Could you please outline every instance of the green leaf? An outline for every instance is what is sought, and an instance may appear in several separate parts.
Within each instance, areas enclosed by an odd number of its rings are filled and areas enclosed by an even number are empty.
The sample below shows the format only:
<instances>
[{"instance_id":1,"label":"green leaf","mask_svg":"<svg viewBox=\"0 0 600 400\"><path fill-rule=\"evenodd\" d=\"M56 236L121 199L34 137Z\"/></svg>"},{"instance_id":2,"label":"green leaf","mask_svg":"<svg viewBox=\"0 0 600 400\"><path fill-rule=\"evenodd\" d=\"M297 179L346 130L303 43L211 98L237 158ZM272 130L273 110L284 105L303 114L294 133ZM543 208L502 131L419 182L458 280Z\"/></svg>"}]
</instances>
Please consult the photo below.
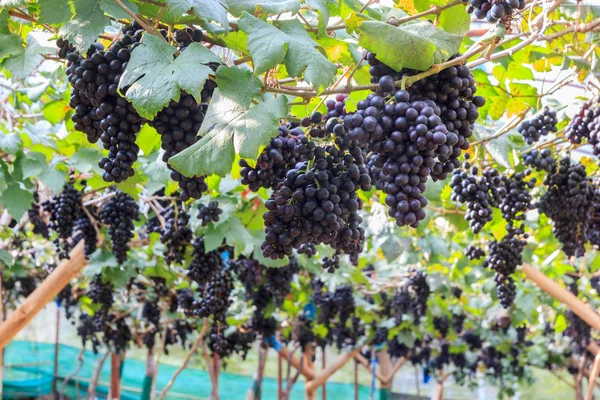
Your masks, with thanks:
<instances>
[{"instance_id":1,"label":"green leaf","mask_svg":"<svg viewBox=\"0 0 600 400\"><path fill-rule=\"evenodd\" d=\"M0 60L8 56L21 54L24 51L23 42L20 36L17 34L9 33L11 34L0 34Z\"/></svg>"},{"instance_id":2,"label":"green leaf","mask_svg":"<svg viewBox=\"0 0 600 400\"><path fill-rule=\"evenodd\" d=\"M93 148L85 147L77 150L74 155L68 159L69 163L78 171L84 173L89 172L95 169L99 173L98 160L103 156L97 149Z\"/></svg>"},{"instance_id":3,"label":"green leaf","mask_svg":"<svg viewBox=\"0 0 600 400\"><path fill-rule=\"evenodd\" d=\"M426 70L434 64L444 62L457 53L462 41L462 36L443 31L427 21L395 27L384 22L372 21L362 21L357 28L359 34L359 44L369 51L376 53L379 60L395 70L406 68L422 71Z\"/></svg>"},{"instance_id":4,"label":"green leaf","mask_svg":"<svg viewBox=\"0 0 600 400\"><path fill-rule=\"evenodd\" d=\"M225 0L229 8L229 12L233 15L237 17L243 14L244 11L254 15L257 10L268 15L286 12L290 12L294 14L298 13L300 9L300 0Z\"/></svg>"},{"instance_id":5,"label":"green leaf","mask_svg":"<svg viewBox=\"0 0 600 400\"><path fill-rule=\"evenodd\" d=\"M337 70L336 66L327 59L318 49L318 44L312 39L303 26L298 20L276 21L277 27L252 16L245 12L238 22L241 29L248 34L248 49L254 61L255 74L258 75L282 63L285 64L289 76L300 77L304 71L304 79L318 90L327 86L332 82Z\"/></svg>"},{"instance_id":6,"label":"green leaf","mask_svg":"<svg viewBox=\"0 0 600 400\"><path fill-rule=\"evenodd\" d=\"M19 221L34 200L33 196L29 191L22 189L18 183L9 183L6 188L2 193L0 197L0 201L7 210L10 215L16 220Z\"/></svg>"},{"instance_id":7,"label":"green leaf","mask_svg":"<svg viewBox=\"0 0 600 400\"><path fill-rule=\"evenodd\" d=\"M145 124L141 129L137 136L136 144L137 142L141 150L143 151L144 155L149 155L156 149L160 148L161 141L160 136L152 126Z\"/></svg>"},{"instance_id":8,"label":"green leaf","mask_svg":"<svg viewBox=\"0 0 600 400\"><path fill-rule=\"evenodd\" d=\"M5 266L9 266L12 265L13 261L12 257L6 250L2 249L0 249L0 264Z\"/></svg>"},{"instance_id":9,"label":"green leaf","mask_svg":"<svg viewBox=\"0 0 600 400\"><path fill-rule=\"evenodd\" d=\"M567 329L567 323L565 318L563 314L558 314L554 322L554 326L555 332L560 333Z\"/></svg>"},{"instance_id":10,"label":"green leaf","mask_svg":"<svg viewBox=\"0 0 600 400\"><path fill-rule=\"evenodd\" d=\"M110 24L110 20L105 14L100 2L96 0L73 0L75 11L75 16L68 22L62 26L59 33L64 39L68 40L71 44L75 45L78 50L83 51L87 50L96 40L100 34L104 32L105 27Z\"/></svg>"},{"instance_id":11,"label":"green leaf","mask_svg":"<svg viewBox=\"0 0 600 400\"><path fill-rule=\"evenodd\" d=\"M193 43L189 46L176 58L177 49L154 35L145 34L140 44L132 53L131 58L119 84L120 89L130 86L127 92L127 96L141 116L151 120L163 107L167 106L171 99L179 100L180 90L184 90L191 94L200 102L202 90L205 82L213 71L207 64L211 62L220 62L219 58L207 48L198 43Z\"/></svg>"},{"instance_id":12,"label":"green leaf","mask_svg":"<svg viewBox=\"0 0 600 400\"><path fill-rule=\"evenodd\" d=\"M0 150L10 154L14 154L20 150L22 143L21 139L19 135L15 133L9 134L4 133L0 135Z\"/></svg>"},{"instance_id":13,"label":"green leaf","mask_svg":"<svg viewBox=\"0 0 600 400\"><path fill-rule=\"evenodd\" d=\"M447 9L442 12L438 19L439 25L444 31L455 34L459 35L463 35L470 30L470 25L471 21L470 14L466 13L466 8L461 4Z\"/></svg>"},{"instance_id":14,"label":"green leaf","mask_svg":"<svg viewBox=\"0 0 600 400\"><path fill-rule=\"evenodd\" d=\"M2 8L4 9L0 9L0 34L6 34L10 33L8 26L9 17L7 8Z\"/></svg>"},{"instance_id":15,"label":"green leaf","mask_svg":"<svg viewBox=\"0 0 600 400\"><path fill-rule=\"evenodd\" d=\"M60 159L56 159L39 175L39 179L49 188L56 193L60 192L67 179L67 175L65 171L57 169L57 165Z\"/></svg>"},{"instance_id":16,"label":"green leaf","mask_svg":"<svg viewBox=\"0 0 600 400\"><path fill-rule=\"evenodd\" d=\"M205 19L210 22L216 22L226 31L228 27L228 22L227 11L225 3L223 0L167 0L166 2L171 12L182 14L188 13Z\"/></svg>"},{"instance_id":17,"label":"green leaf","mask_svg":"<svg viewBox=\"0 0 600 400\"><path fill-rule=\"evenodd\" d=\"M494 159L498 163L506 168L510 168L511 166L509 158L509 154L515 146L506 134L487 141L483 144L486 150ZM474 132L475 135L478 140L489 138L495 134L482 125L476 124Z\"/></svg>"},{"instance_id":18,"label":"green leaf","mask_svg":"<svg viewBox=\"0 0 600 400\"><path fill-rule=\"evenodd\" d=\"M199 133L202 137L199 141L184 151L169 159L169 163L178 171L187 176L216 174L223 177L230 171L236 153L245 158L257 158L259 148L268 143L270 139L276 135L279 119L284 117L287 113L287 99L283 96L269 99L250 108L239 101L247 97L243 94L236 97L226 97L221 89L215 91Z\"/></svg>"},{"instance_id":19,"label":"green leaf","mask_svg":"<svg viewBox=\"0 0 600 400\"><path fill-rule=\"evenodd\" d=\"M50 149L56 149L57 147L56 140L52 136L52 131L51 133L52 126L46 121L39 121L33 125L29 123L25 123L24 131L31 140L33 144L41 144L45 146Z\"/></svg>"},{"instance_id":20,"label":"green leaf","mask_svg":"<svg viewBox=\"0 0 600 400\"><path fill-rule=\"evenodd\" d=\"M216 72L216 80L219 88L225 96L233 99L238 103L245 108L249 108L254 97L260 92L261 80L254 76L250 70L234 67L220 66Z\"/></svg>"},{"instance_id":21,"label":"green leaf","mask_svg":"<svg viewBox=\"0 0 600 400\"><path fill-rule=\"evenodd\" d=\"M62 24L70 20L73 14L70 0L38 0L39 10L38 24Z\"/></svg>"},{"instance_id":22,"label":"green leaf","mask_svg":"<svg viewBox=\"0 0 600 400\"><path fill-rule=\"evenodd\" d=\"M103 11L107 14L117 19L131 19L131 16L113 0L98 0ZM139 14L139 10L136 4L128 0L121 0L125 6L135 14Z\"/></svg>"},{"instance_id":23,"label":"green leaf","mask_svg":"<svg viewBox=\"0 0 600 400\"><path fill-rule=\"evenodd\" d=\"M34 177L40 174L43 169L47 167L46 157L42 153L36 152L30 152L24 157L18 158L21 165L23 176L23 178L27 178Z\"/></svg>"},{"instance_id":24,"label":"green leaf","mask_svg":"<svg viewBox=\"0 0 600 400\"><path fill-rule=\"evenodd\" d=\"M64 120L67 114L71 109L66 101L62 100L55 100L45 104L42 110L45 119L52 124L56 124Z\"/></svg>"},{"instance_id":25,"label":"green leaf","mask_svg":"<svg viewBox=\"0 0 600 400\"><path fill-rule=\"evenodd\" d=\"M318 32L317 37L322 37L326 32L326 30L330 16L328 4L326 0L305 0L305 3L317 13L319 18L318 28Z\"/></svg>"}]
</instances>

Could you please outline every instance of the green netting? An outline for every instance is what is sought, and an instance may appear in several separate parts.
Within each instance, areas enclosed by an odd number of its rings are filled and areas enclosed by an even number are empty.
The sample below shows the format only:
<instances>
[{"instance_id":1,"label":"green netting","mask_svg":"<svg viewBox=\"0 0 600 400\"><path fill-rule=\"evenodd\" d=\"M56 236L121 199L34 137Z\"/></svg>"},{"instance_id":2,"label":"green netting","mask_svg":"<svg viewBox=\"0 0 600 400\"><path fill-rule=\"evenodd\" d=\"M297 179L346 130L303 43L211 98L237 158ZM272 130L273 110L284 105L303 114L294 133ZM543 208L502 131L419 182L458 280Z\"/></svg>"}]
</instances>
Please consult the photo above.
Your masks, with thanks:
<instances>
[{"instance_id":1,"label":"green netting","mask_svg":"<svg viewBox=\"0 0 600 400\"><path fill-rule=\"evenodd\" d=\"M10 399L48 395L52 390L55 351L53 344L21 341L13 341L7 347L5 353L5 371L3 383L3 398ZM210 395L211 383L207 372L196 369L186 369L179 376L166 399L206 399ZM121 398L126 400L141 399L145 380L145 362L127 358L123 364ZM94 355L90 350L83 354L84 361L78 373L69 383L64 394L73 398L84 398L96 364L102 355ZM245 398L248 389L252 388L253 380L250 376L237 375L223 372L218 376L221 400L237 400ZM60 387L64 378L75 372L79 364L77 359L80 349L65 345L59 345L58 387ZM350 384L327 383L327 396L332 399L354 399L354 386ZM110 359L107 359L102 370L96 392L100 398L107 396L110 377ZM170 380L177 367L168 365L160 365L157 381L157 391L161 390ZM262 386L263 399L277 399L277 380L270 378L264 378ZM296 400L305 399L304 386L299 383L294 386L291 398ZM369 399L370 391L366 386L359 386L359 399Z\"/></svg>"}]
</instances>

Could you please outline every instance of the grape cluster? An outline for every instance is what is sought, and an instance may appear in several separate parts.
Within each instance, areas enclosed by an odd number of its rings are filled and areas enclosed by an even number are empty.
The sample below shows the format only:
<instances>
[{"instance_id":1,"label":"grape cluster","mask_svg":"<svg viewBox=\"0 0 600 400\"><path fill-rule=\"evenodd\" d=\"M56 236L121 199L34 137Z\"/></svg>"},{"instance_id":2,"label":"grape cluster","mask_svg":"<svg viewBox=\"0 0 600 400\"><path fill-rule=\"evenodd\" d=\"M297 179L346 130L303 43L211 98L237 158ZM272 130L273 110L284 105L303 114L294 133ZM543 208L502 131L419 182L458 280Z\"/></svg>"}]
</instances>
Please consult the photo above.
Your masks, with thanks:
<instances>
[{"instance_id":1,"label":"grape cluster","mask_svg":"<svg viewBox=\"0 0 600 400\"><path fill-rule=\"evenodd\" d=\"M161 137L161 148L165 151L162 158L171 171L171 180L177 182L181 190L180 197L185 202L191 198L199 199L204 191L208 190L204 176L187 177L174 170L168 162L170 158L196 143L200 138L198 134L208 107L208 103L199 103L192 95L182 92L179 101L171 100L168 106L161 110L149 124L154 127ZM203 101L209 100L216 86L209 79L202 92Z\"/></svg>"},{"instance_id":2,"label":"grape cluster","mask_svg":"<svg viewBox=\"0 0 600 400\"><path fill-rule=\"evenodd\" d=\"M584 138L592 145L595 156L596 155L600 154L600 97L595 99L591 99L583 104L579 111L571 121L567 127L565 133L565 137L572 143L581 144Z\"/></svg>"},{"instance_id":3,"label":"grape cluster","mask_svg":"<svg viewBox=\"0 0 600 400\"><path fill-rule=\"evenodd\" d=\"M85 133L90 142L95 143L99 138L109 155L99 161L99 166L105 170L103 177L107 182L121 182L134 175L133 163L138 159L139 147L136 143L136 136L144 122L132 105L119 94L118 87L121 76L131 56L131 52L139 43L143 32L135 22L133 26L124 26L121 31L122 37L113 43L107 51L99 42L94 47L94 51L88 51L86 58L74 51L65 55L68 61L67 76L73 88L70 104L75 110L72 120L75 124L75 129Z\"/></svg>"},{"instance_id":4,"label":"grape cluster","mask_svg":"<svg viewBox=\"0 0 600 400\"><path fill-rule=\"evenodd\" d=\"M34 193L34 201L28 211L28 218L30 222L33 226L33 233L38 234L45 238L45 239L49 239L49 230L48 226L42 217L40 212L41 208L39 204L39 195L36 190Z\"/></svg>"},{"instance_id":5,"label":"grape cluster","mask_svg":"<svg viewBox=\"0 0 600 400\"><path fill-rule=\"evenodd\" d=\"M438 317L437 316L433 318L433 325L435 330L439 331L442 337L446 337L450 328L450 322L447 316Z\"/></svg>"},{"instance_id":6,"label":"grape cluster","mask_svg":"<svg viewBox=\"0 0 600 400\"><path fill-rule=\"evenodd\" d=\"M82 210L79 215L74 224L73 231L74 232L73 241L76 243L82 240L84 241L84 253L87 259L96 251L98 242L98 232L91 221L86 212L83 211L83 205Z\"/></svg>"},{"instance_id":7,"label":"grape cluster","mask_svg":"<svg viewBox=\"0 0 600 400\"><path fill-rule=\"evenodd\" d=\"M334 99L329 99L325 101L325 105L327 109L327 113L323 116L323 120L327 121L333 118L343 118L347 113L345 104L349 96L345 94L337 94Z\"/></svg>"},{"instance_id":8,"label":"grape cluster","mask_svg":"<svg viewBox=\"0 0 600 400\"><path fill-rule=\"evenodd\" d=\"M295 124L290 124L286 125L280 125L278 131L278 136L272 139L267 146L258 157L255 167L251 167L243 158L239 163L241 167L242 184L247 185L251 191L257 191L261 188L269 188L276 189L278 184L284 179L288 170L294 167L297 163L312 158L315 145L306 138L302 129Z\"/></svg>"},{"instance_id":9,"label":"grape cluster","mask_svg":"<svg viewBox=\"0 0 600 400\"><path fill-rule=\"evenodd\" d=\"M576 314L571 310L567 310L566 316L569 323L564 333L570 340L570 347L575 355L581 355L585 353L591 341L591 327ZM577 289L577 285L569 285L568 290L577 297L578 292Z\"/></svg>"},{"instance_id":10,"label":"grape cluster","mask_svg":"<svg viewBox=\"0 0 600 400\"><path fill-rule=\"evenodd\" d=\"M187 28L174 31L174 37L175 41L179 44L180 50L188 46L194 42L201 42L203 38L203 32L199 29L194 29L189 27ZM161 32L165 37L167 32L161 29Z\"/></svg>"},{"instance_id":11,"label":"grape cluster","mask_svg":"<svg viewBox=\"0 0 600 400\"><path fill-rule=\"evenodd\" d=\"M160 316L160 310L156 301L145 301L142 306L142 310L141 315L144 320L151 324L155 326L159 326Z\"/></svg>"},{"instance_id":12,"label":"grape cluster","mask_svg":"<svg viewBox=\"0 0 600 400\"><path fill-rule=\"evenodd\" d=\"M99 212L99 218L102 223L109 226L109 235L111 240L113 253L118 263L121 264L125 262L129 248L129 241L133 238L135 226L133 222L139 220L139 206L131 196L119 190L115 190L113 196L108 199Z\"/></svg>"},{"instance_id":13,"label":"grape cluster","mask_svg":"<svg viewBox=\"0 0 600 400\"><path fill-rule=\"evenodd\" d=\"M522 253L525 246L528 235L524 233L523 228L515 228L509 225L507 234L499 241L493 240L488 245L488 254L484 262L484 267L489 268L495 272L495 280L497 287L497 293L501 303L504 308L509 308L515 299L516 289L514 282L511 276L515 271L518 266L522 264Z\"/></svg>"},{"instance_id":14,"label":"grape cluster","mask_svg":"<svg viewBox=\"0 0 600 400\"><path fill-rule=\"evenodd\" d=\"M113 294L114 292L114 286L110 283L105 282L102 278L102 276L98 274L90 281L86 294L93 302L101 306L100 310L96 313L107 313L112 306L114 302Z\"/></svg>"},{"instance_id":15,"label":"grape cluster","mask_svg":"<svg viewBox=\"0 0 600 400\"><path fill-rule=\"evenodd\" d=\"M75 189L72 183L65 184L60 194L56 195L51 199L46 201L42 204L44 211L50 213L50 220L48 227L53 230L58 234L58 238L54 242L57 248L60 258L69 258L68 252L70 247L67 241L72 235L75 225L76 218L80 214L82 205L81 194L77 189Z\"/></svg>"},{"instance_id":16,"label":"grape cluster","mask_svg":"<svg viewBox=\"0 0 600 400\"><path fill-rule=\"evenodd\" d=\"M264 268L264 276L265 274L264 285L265 289L270 293L273 298L275 305L282 306L286 296L290 293L291 285L294 275L300 272L300 266L295 258L291 258L288 264L282 267L276 268Z\"/></svg>"},{"instance_id":17,"label":"grape cluster","mask_svg":"<svg viewBox=\"0 0 600 400\"><path fill-rule=\"evenodd\" d=\"M265 226L265 240L261 246L264 256L276 259L292 254L293 249L299 249L303 243L325 243L336 249L350 254L361 252L364 241L364 230L360 225L362 218L358 213L362 206L362 201L357 194L358 188L364 188L366 180L370 181L366 169L354 163L354 158L350 155L345 156L343 152L334 146L314 147L314 164L311 168L306 162L299 163L287 172L284 180L265 204L268 211L263 215Z\"/></svg>"},{"instance_id":18,"label":"grape cluster","mask_svg":"<svg viewBox=\"0 0 600 400\"><path fill-rule=\"evenodd\" d=\"M486 256L486 254L484 250L479 247L471 245L468 245L465 250L465 254L469 260L474 260L479 259Z\"/></svg>"},{"instance_id":19,"label":"grape cluster","mask_svg":"<svg viewBox=\"0 0 600 400\"><path fill-rule=\"evenodd\" d=\"M202 318L212 315L215 321L221 322L225 322L226 314L230 304L231 304L230 295L233 288L233 277L231 273L225 269L222 269L214 274L203 289L203 294L196 310L197 315Z\"/></svg>"},{"instance_id":20,"label":"grape cluster","mask_svg":"<svg viewBox=\"0 0 600 400\"><path fill-rule=\"evenodd\" d=\"M533 150L523 156L524 165L531 167L538 171L553 172L557 165L555 158L553 157L550 149L544 149L540 151L538 150Z\"/></svg>"},{"instance_id":21,"label":"grape cluster","mask_svg":"<svg viewBox=\"0 0 600 400\"><path fill-rule=\"evenodd\" d=\"M525 0L469 0L469 5L467 8L467 13L473 13L477 19L485 19L490 23L495 23L504 18L511 17L516 10L523 10L526 4Z\"/></svg>"},{"instance_id":22,"label":"grape cluster","mask_svg":"<svg viewBox=\"0 0 600 400\"><path fill-rule=\"evenodd\" d=\"M585 167L582 163L574 163L566 156L560 162L557 168L546 176L544 183L547 190L542 196L537 204L538 210L550 218L553 224L553 232L555 236L563 245L563 250L567 256L581 257L585 252L584 244L588 241L588 233L592 214L599 199L598 191L588 177Z\"/></svg>"},{"instance_id":23,"label":"grape cluster","mask_svg":"<svg viewBox=\"0 0 600 400\"><path fill-rule=\"evenodd\" d=\"M530 191L535 185L537 179L533 178L526 180L526 177L532 172L529 169L522 172L514 173L512 176L502 175L502 195L501 200L498 205L502 213L503 218L510 223L517 221L521 221L525 219L525 213L530 209L532 197Z\"/></svg>"},{"instance_id":24,"label":"grape cluster","mask_svg":"<svg viewBox=\"0 0 600 400\"><path fill-rule=\"evenodd\" d=\"M430 293L430 289L426 279L427 274L422 271L417 271L412 273L408 281L408 289L411 295L410 307L414 319L415 325L420 325L420 318L425 315L427 308L427 301Z\"/></svg>"},{"instance_id":25,"label":"grape cluster","mask_svg":"<svg viewBox=\"0 0 600 400\"><path fill-rule=\"evenodd\" d=\"M466 150L469 146L468 138L472 136L474 123L479 116L478 109L485 104L485 99L480 96L475 96L476 90L474 77L467 66L458 66L449 68L438 73L417 81L407 88L412 101L433 101L439 110L437 114L449 133L453 133L456 137L449 135L450 140L444 143L448 148L443 146L437 151L438 157L431 171L431 175L434 180L445 179L447 175L460 165L458 158L462 150ZM370 65L371 82L381 84L377 94L389 93L393 95L397 90L392 83L419 72L405 69L397 72L380 62L373 53L367 53L367 59Z\"/></svg>"},{"instance_id":26,"label":"grape cluster","mask_svg":"<svg viewBox=\"0 0 600 400\"><path fill-rule=\"evenodd\" d=\"M191 279L199 285L204 286L207 282L211 280L216 273L224 268L224 263L219 253L215 250L206 253L205 249L204 238L196 238L193 242L193 249L192 260L189 266L187 273L190 279Z\"/></svg>"},{"instance_id":27,"label":"grape cluster","mask_svg":"<svg viewBox=\"0 0 600 400\"><path fill-rule=\"evenodd\" d=\"M404 315L407 315L410 311L411 302L411 298L410 294L406 288L403 288L394 294L392 301L392 307L395 319L397 324L401 323Z\"/></svg>"},{"instance_id":28,"label":"grape cluster","mask_svg":"<svg viewBox=\"0 0 600 400\"><path fill-rule=\"evenodd\" d=\"M219 206L218 201L210 201L206 207L203 203L198 205L198 213L197 217L201 222L202 226L206 226L211 222L218 222L223 211Z\"/></svg>"},{"instance_id":29,"label":"grape cluster","mask_svg":"<svg viewBox=\"0 0 600 400\"><path fill-rule=\"evenodd\" d=\"M530 120L525 120L520 123L517 128L518 132L523 136L523 138L528 145L531 145L539 140L541 136L545 136L551 132L557 132L557 127L556 126L557 122L556 111L550 109L546 106L541 113L535 116Z\"/></svg>"},{"instance_id":30,"label":"grape cluster","mask_svg":"<svg viewBox=\"0 0 600 400\"><path fill-rule=\"evenodd\" d=\"M324 257L322 261L322 268L329 273L334 273L340 266L339 253L337 252L331 257Z\"/></svg>"},{"instance_id":31,"label":"grape cluster","mask_svg":"<svg viewBox=\"0 0 600 400\"><path fill-rule=\"evenodd\" d=\"M497 198L502 198L505 193L505 189L501 187L501 179L497 170L493 168L485 168L481 176L477 176L479 169L475 166L471 166L469 162L465 161L462 166L462 169L454 169L450 185L453 191L451 196L451 200L467 205L467 211L465 218L468 222L474 234L479 233L484 226L492 220L492 207L497 206Z\"/></svg>"},{"instance_id":32,"label":"grape cluster","mask_svg":"<svg viewBox=\"0 0 600 400\"><path fill-rule=\"evenodd\" d=\"M180 264L184 261L187 246L192 241L193 231L188 227L190 218L189 214L185 211L181 202L178 201L161 211L161 215L165 221L164 226L161 230L161 242L165 245L165 249L163 253L166 262Z\"/></svg>"}]
</instances>

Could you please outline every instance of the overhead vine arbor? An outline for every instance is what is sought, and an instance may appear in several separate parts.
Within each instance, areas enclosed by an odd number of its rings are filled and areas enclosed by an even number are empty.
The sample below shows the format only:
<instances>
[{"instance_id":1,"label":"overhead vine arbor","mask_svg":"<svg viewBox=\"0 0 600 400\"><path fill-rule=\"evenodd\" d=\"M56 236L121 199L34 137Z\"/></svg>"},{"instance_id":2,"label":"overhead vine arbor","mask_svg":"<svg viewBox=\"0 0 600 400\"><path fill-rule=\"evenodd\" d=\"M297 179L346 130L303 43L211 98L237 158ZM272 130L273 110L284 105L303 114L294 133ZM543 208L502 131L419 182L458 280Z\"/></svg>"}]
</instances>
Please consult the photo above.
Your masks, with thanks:
<instances>
[{"instance_id":1,"label":"overhead vine arbor","mask_svg":"<svg viewBox=\"0 0 600 400\"><path fill-rule=\"evenodd\" d=\"M148 348L146 396L164 398L192 357L201 352L210 373L212 398L218 399L221 360L245 356L256 344L260 352L252 397L259 398L269 347L280 353L279 399L289 398L301 374L307 398L313 398L335 372L353 363L369 371L387 394L396 373L408 364L420 365L438 382L433 397L441 400L445 382L474 383L483 373L505 393L513 393L520 383L533 381L533 367L548 369L562 379L570 371L576 396L591 398L600 367L596 341L599 328L600 185L597 158L600 153L599 5L576 0L401 0L393 2L346 0L101 0L0 0L0 259L3 301L10 309L0 329L1 349L54 297L75 322L79 337L96 352L112 352L112 396L120 393L118 366L130 346ZM158 360L176 342L190 350L166 387L157 387ZM94 392L104 357L89 388ZM338 358L326 358L328 348L337 349Z\"/></svg>"}]
</instances>

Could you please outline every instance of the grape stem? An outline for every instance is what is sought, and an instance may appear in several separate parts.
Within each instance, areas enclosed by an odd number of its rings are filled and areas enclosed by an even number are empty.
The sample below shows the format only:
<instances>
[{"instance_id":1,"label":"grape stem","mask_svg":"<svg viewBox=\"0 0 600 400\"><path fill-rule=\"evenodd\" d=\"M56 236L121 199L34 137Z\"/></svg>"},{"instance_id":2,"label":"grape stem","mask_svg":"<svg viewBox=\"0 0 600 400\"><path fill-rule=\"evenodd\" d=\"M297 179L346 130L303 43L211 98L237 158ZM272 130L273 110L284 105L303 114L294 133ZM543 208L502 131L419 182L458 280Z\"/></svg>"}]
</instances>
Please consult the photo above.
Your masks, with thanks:
<instances>
[{"instance_id":1,"label":"grape stem","mask_svg":"<svg viewBox=\"0 0 600 400\"><path fill-rule=\"evenodd\" d=\"M509 121L494 134L488 137L479 140L472 143L473 146L486 143L499 137L507 133L512 129L516 127L525 117L527 113L531 107L527 107Z\"/></svg>"},{"instance_id":2,"label":"grape stem","mask_svg":"<svg viewBox=\"0 0 600 400\"><path fill-rule=\"evenodd\" d=\"M130 10L121 0L114 0L118 5L146 31L162 39L163 41L168 43L166 39L160 34L157 29L147 23L142 17L137 15Z\"/></svg>"}]
</instances>

